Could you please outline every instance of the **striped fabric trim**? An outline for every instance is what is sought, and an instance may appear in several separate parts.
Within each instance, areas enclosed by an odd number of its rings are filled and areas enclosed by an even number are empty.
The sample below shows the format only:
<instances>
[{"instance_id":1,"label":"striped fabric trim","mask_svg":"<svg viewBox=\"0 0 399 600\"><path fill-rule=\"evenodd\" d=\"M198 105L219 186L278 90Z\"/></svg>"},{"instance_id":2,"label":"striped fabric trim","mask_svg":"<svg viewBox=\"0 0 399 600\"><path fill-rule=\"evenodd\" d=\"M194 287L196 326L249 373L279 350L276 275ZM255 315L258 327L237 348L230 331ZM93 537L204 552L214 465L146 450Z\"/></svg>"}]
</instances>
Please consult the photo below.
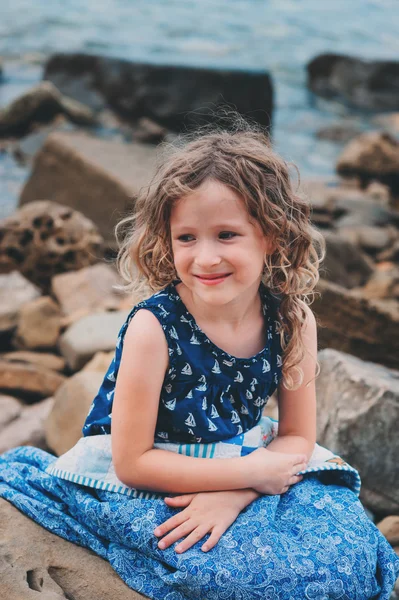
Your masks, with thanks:
<instances>
[{"instance_id":1,"label":"striped fabric trim","mask_svg":"<svg viewBox=\"0 0 399 600\"><path fill-rule=\"evenodd\" d=\"M350 473L354 478L352 490L359 497L361 486L361 480L359 475L357 471L353 468L349 466L345 466L333 464L326 465L317 467L311 467L297 474L301 474L318 473L322 471L341 471Z\"/></svg>"},{"instance_id":2,"label":"striped fabric trim","mask_svg":"<svg viewBox=\"0 0 399 600\"><path fill-rule=\"evenodd\" d=\"M213 458L215 453L216 443L209 443L207 444L180 444L178 448L178 454L194 457L201 458Z\"/></svg>"},{"instance_id":3,"label":"striped fabric trim","mask_svg":"<svg viewBox=\"0 0 399 600\"><path fill-rule=\"evenodd\" d=\"M129 487L122 484L118 485L88 477L71 473L70 472L50 467L46 469L46 472L51 475L82 485L111 492L121 493L122 494L127 495L133 498L146 499L164 498L164 495L153 492L140 491Z\"/></svg>"}]
</instances>

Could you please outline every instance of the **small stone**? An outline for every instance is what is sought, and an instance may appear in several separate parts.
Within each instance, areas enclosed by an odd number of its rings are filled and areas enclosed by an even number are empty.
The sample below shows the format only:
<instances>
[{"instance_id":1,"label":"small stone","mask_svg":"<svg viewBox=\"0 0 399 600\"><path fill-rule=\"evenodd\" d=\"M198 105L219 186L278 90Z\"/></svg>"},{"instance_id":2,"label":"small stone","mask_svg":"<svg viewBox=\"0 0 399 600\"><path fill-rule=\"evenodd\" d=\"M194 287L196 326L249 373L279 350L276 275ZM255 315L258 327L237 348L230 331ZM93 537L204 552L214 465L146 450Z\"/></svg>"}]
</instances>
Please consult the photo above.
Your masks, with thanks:
<instances>
[{"instance_id":1,"label":"small stone","mask_svg":"<svg viewBox=\"0 0 399 600\"><path fill-rule=\"evenodd\" d=\"M53 395L60 385L64 382L66 378L60 374L40 366L26 363L15 363L0 359L0 389L8 391L29 400L48 397Z\"/></svg>"},{"instance_id":2,"label":"small stone","mask_svg":"<svg viewBox=\"0 0 399 600\"><path fill-rule=\"evenodd\" d=\"M29 445L44 449L47 449L44 434L44 423L52 408L54 402L53 398L48 398L38 403L24 408L19 416L5 427L0 433L0 454L16 446Z\"/></svg>"},{"instance_id":3,"label":"small stone","mask_svg":"<svg viewBox=\"0 0 399 600\"><path fill-rule=\"evenodd\" d=\"M18 324L16 334L16 342L19 347L33 350L36 349L46 349L55 347L59 338L61 327L61 312L59 306L50 297L46 296L37 299L24 305L19 313Z\"/></svg>"},{"instance_id":4,"label":"small stone","mask_svg":"<svg viewBox=\"0 0 399 600\"><path fill-rule=\"evenodd\" d=\"M17 324L18 316L19 312L23 306L41 295L40 290L30 282L17 271L13 271L8 274L0 274L0 332L4 332L11 331Z\"/></svg>"},{"instance_id":5,"label":"small stone","mask_svg":"<svg viewBox=\"0 0 399 600\"><path fill-rule=\"evenodd\" d=\"M0 431L5 428L8 424L14 420L19 416L21 412L23 407L21 403L15 398L11 396L0 394Z\"/></svg>"},{"instance_id":6,"label":"small stone","mask_svg":"<svg viewBox=\"0 0 399 600\"><path fill-rule=\"evenodd\" d=\"M0 355L0 358L12 362L16 362L29 363L40 366L53 371L62 372L65 368L65 361L62 357L47 353L42 352L20 351L15 351Z\"/></svg>"}]
</instances>

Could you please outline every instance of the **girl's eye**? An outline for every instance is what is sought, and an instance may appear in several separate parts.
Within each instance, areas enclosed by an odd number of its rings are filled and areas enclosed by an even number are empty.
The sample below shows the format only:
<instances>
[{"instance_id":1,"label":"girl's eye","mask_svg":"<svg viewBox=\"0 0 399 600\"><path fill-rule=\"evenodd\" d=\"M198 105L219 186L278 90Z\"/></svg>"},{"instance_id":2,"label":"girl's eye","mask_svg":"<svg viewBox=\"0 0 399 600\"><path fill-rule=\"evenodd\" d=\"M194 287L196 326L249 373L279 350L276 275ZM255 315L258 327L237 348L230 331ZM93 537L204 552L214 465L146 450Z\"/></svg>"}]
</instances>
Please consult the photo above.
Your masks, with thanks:
<instances>
[{"instance_id":1,"label":"girl's eye","mask_svg":"<svg viewBox=\"0 0 399 600\"><path fill-rule=\"evenodd\" d=\"M220 232L219 237L222 239L226 240L233 239L237 234L233 232L226 231L224 232Z\"/></svg>"},{"instance_id":2,"label":"girl's eye","mask_svg":"<svg viewBox=\"0 0 399 600\"><path fill-rule=\"evenodd\" d=\"M178 237L179 242L180 241L185 242L189 242L193 240L195 238L190 234L184 234Z\"/></svg>"}]
</instances>

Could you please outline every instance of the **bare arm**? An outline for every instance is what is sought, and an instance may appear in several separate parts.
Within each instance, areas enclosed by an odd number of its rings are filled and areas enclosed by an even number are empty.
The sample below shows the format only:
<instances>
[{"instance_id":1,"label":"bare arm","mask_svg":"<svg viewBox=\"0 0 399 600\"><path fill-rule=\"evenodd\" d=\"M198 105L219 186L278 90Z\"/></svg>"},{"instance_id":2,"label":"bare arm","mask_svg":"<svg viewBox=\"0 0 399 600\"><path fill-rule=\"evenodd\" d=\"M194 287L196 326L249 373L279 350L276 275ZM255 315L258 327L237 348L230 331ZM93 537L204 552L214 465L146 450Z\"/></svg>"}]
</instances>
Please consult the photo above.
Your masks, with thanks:
<instances>
[{"instance_id":1,"label":"bare arm","mask_svg":"<svg viewBox=\"0 0 399 600\"><path fill-rule=\"evenodd\" d=\"M167 344L162 328L155 316L147 310L139 310L132 319L126 332L120 367L117 378L112 416L112 453L115 470L118 477L122 482L131 487L171 493L182 493L250 488L254 483L248 457L225 459L206 459L183 456L171 452L153 448L154 436L161 388L169 360Z\"/></svg>"},{"instance_id":2,"label":"bare arm","mask_svg":"<svg viewBox=\"0 0 399 600\"><path fill-rule=\"evenodd\" d=\"M306 306L307 318L303 326L303 338L305 346L305 355L299 365L303 372L303 382L297 390L287 390L281 382L278 391L279 419L279 432L277 437L269 444L268 449L275 452L292 453L300 452L306 454L309 459L313 451L316 440L316 401L315 378L317 355L317 327L314 315L310 308Z\"/></svg>"}]
</instances>

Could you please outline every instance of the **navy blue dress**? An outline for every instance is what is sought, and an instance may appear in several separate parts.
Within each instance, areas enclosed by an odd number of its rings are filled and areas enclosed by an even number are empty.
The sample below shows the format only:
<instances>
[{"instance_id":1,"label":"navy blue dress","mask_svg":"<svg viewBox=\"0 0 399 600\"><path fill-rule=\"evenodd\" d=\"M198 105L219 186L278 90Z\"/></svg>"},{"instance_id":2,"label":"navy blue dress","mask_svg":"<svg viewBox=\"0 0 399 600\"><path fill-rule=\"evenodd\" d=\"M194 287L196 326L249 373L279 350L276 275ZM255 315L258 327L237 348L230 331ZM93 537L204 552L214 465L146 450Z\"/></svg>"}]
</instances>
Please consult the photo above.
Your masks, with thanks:
<instances>
[{"instance_id":1,"label":"navy blue dress","mask_svg":"<svg viewBox=\"0 0 399 600\"><path fill-rule=\"evenodd\" d=\"M0 495L42 526L67 540L90 549L108 561L128 586L154 600L388 600L399 570L399 561L386 540L366 515L355 493L326 474L323 479L311 473L281 496L262 496L243 510L215 547L207 553L201 552L202 540L182 554L175 553L174 546L160 551L153 529L177 512L166 505L161 497L130 497L124 493L93 488L50 474L57 457L37 448L19 447L0 455ZM121 357L124 336L130 319L141 307L152 311L162 325L169 346L170 362L161 393L155 441L204 444L244 435L259 422L263 408L281 378L281 351L277 319L277 301L264 287L260 289L267 332L264 349L251 359L235 358L216 346L200 329L172 285L133 308L119 335L114 359L94 400L83 429L84 441L108 440L111 429L114 388Z\"/></svg>"}]
</instances>

